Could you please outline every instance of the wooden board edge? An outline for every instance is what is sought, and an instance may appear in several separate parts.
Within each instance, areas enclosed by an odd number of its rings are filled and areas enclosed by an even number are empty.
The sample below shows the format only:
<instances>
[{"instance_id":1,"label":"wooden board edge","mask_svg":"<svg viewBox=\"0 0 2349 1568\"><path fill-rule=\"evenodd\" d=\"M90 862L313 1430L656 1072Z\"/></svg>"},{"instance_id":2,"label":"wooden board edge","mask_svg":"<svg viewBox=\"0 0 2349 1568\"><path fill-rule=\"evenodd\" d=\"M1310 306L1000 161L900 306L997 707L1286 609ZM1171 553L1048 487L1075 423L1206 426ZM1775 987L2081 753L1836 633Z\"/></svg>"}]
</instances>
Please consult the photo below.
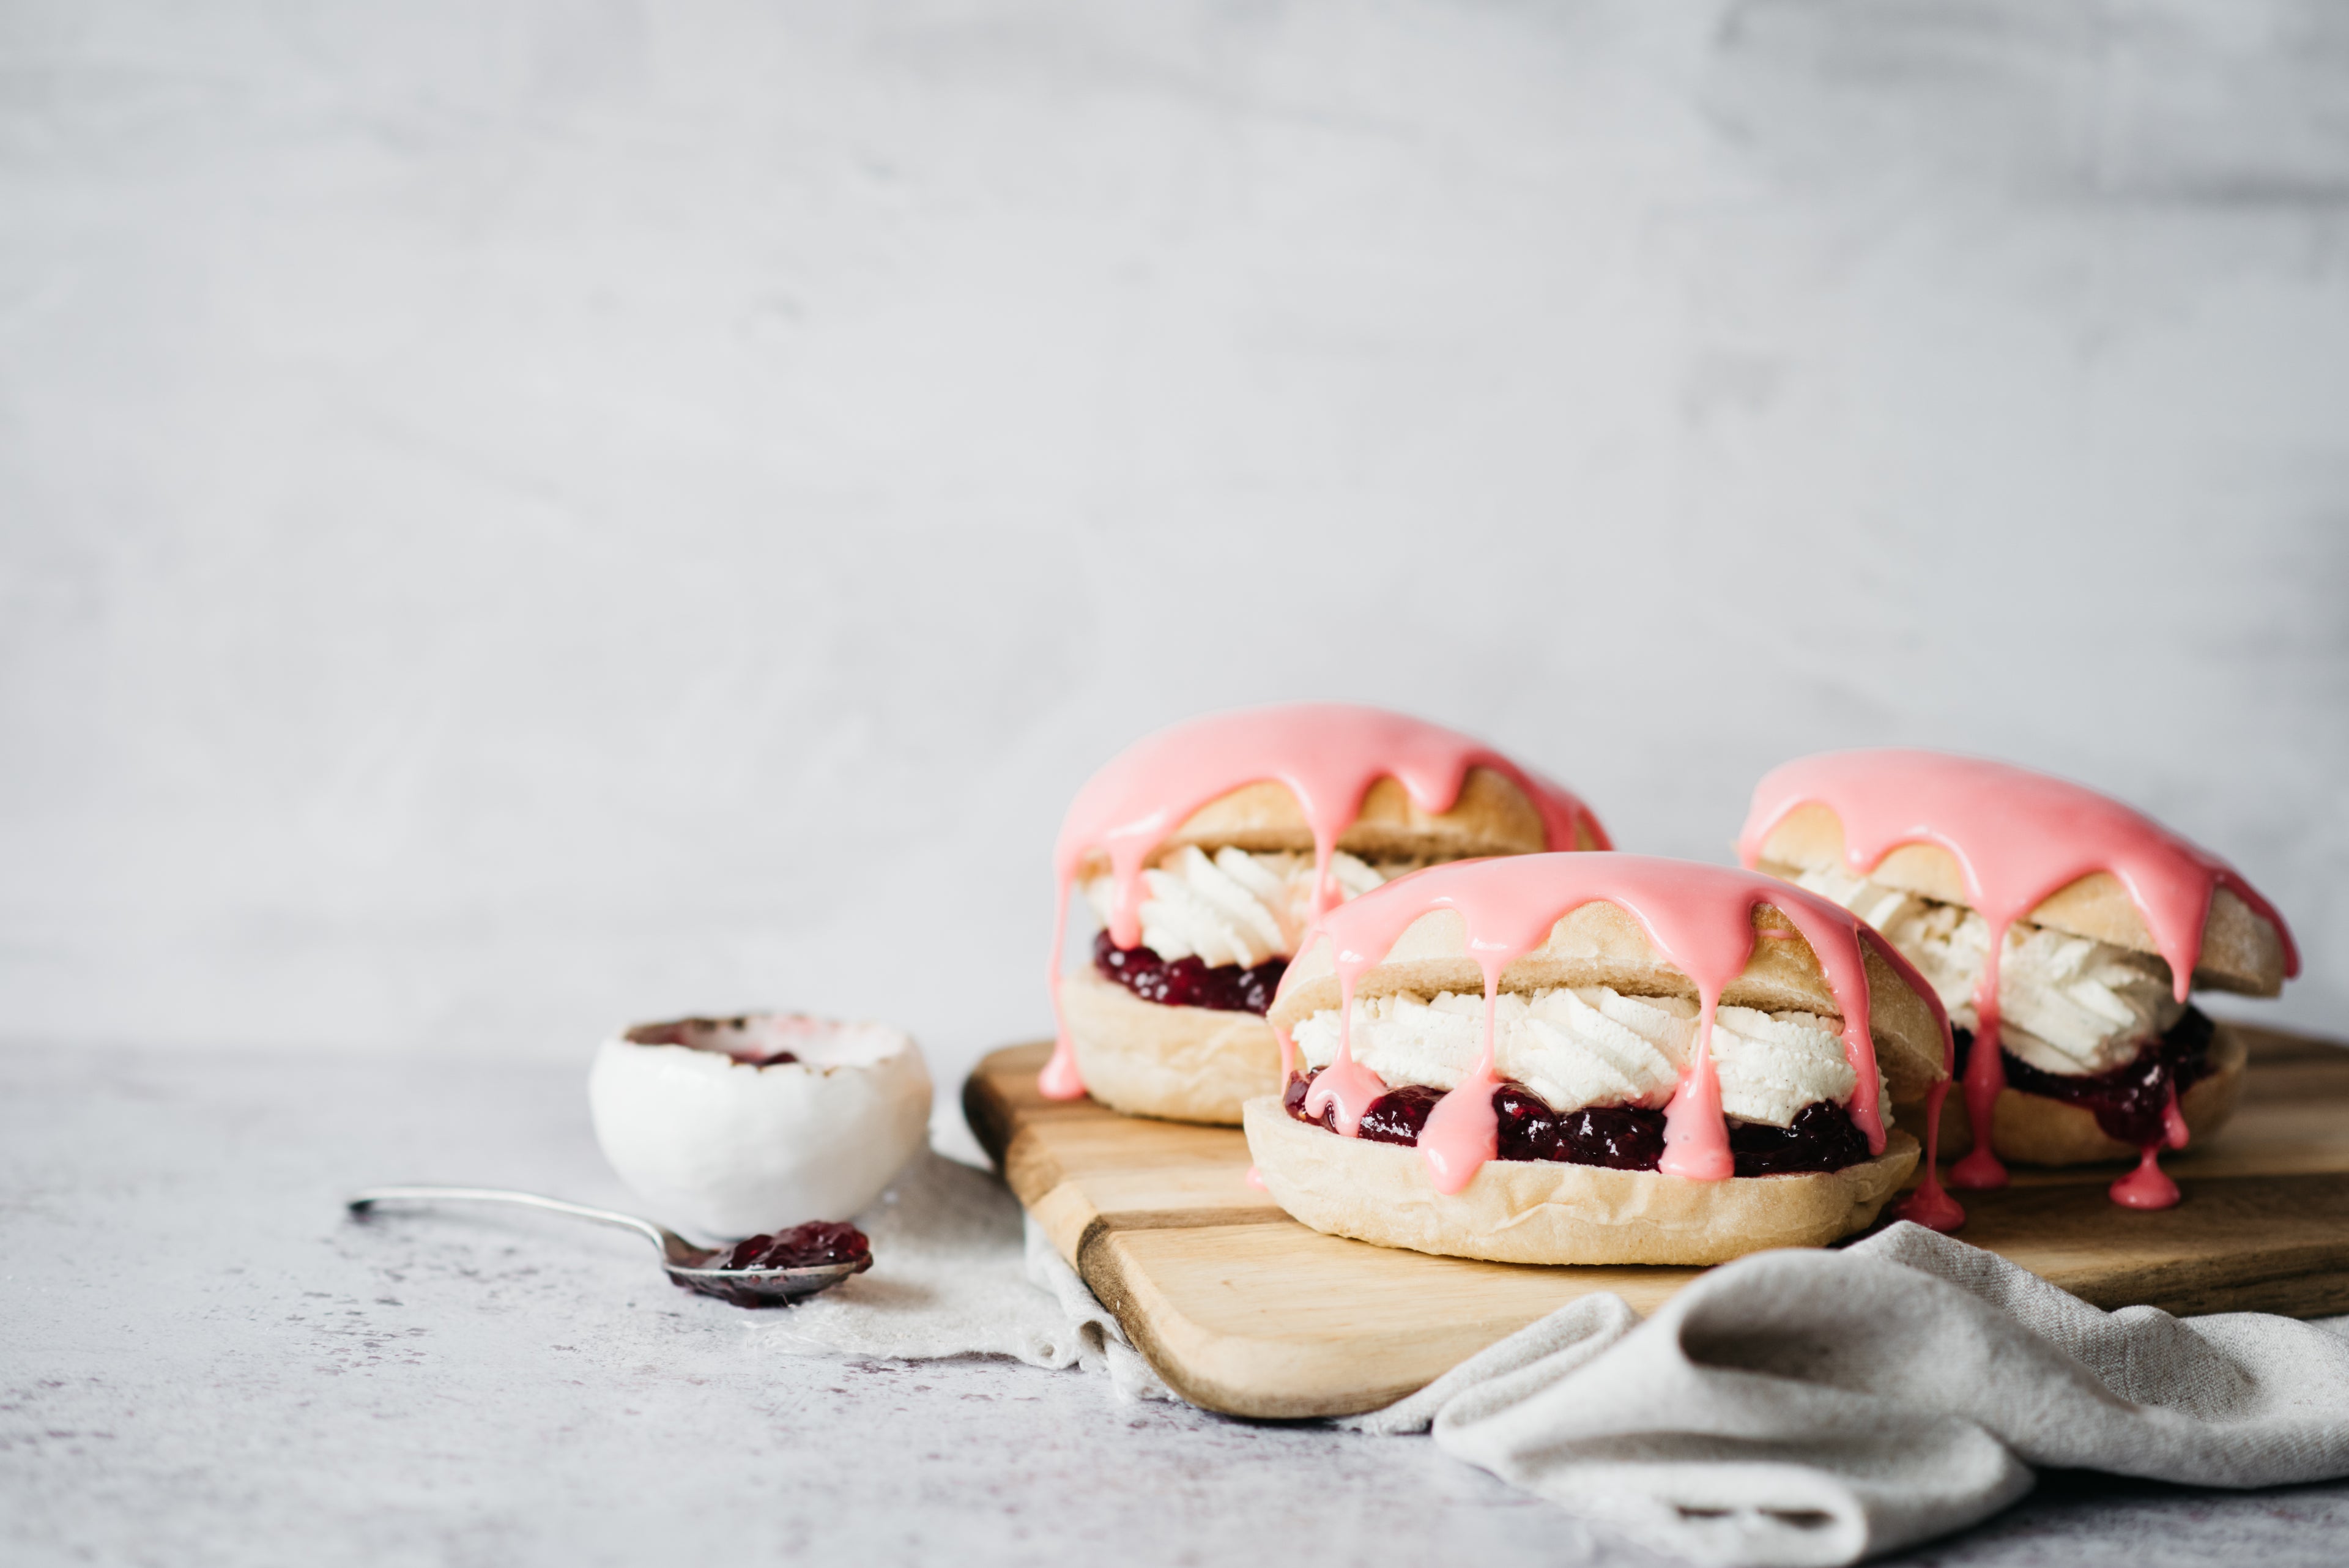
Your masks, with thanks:
<instances>
[{"instance_id":1,"label":"wooden board edge","mask_svg":"<svg viewBox=\"0 0 2349 1568\"><path fill-rule=\"evenodd\" d=\"M1292 1352L1276 1341L1244 1340L1196 1331L1201 1344L1183 1345L1160 1324L1188 1325L1188 1321L1166 1303L1154 1314L1143 1298L1149 1290L1140 1270L1129 1273L1123 1254L1114 1242L1122 1228L1104 1224L1090 1229L1078 1267L1080 1277L1119 1322L1136 1349L1178 1397L1196 1407L1217 1414L1254 1420L1287 1421L1346 1417L1379 1409L1416 1391L1433 1378L1406 1381L1389 1387L1354 1388L1342 1394L1309 1396L1268 1386L1257 1368L1222 1368L1216 1364L1226 1358L1256 1363L1285 1357Z\"/></svg>"},{"instance_id":2,"label":"wooden board edge","mask_svg":"<svg viewBox=\"0 0 2349 1568\"><path fill-rule=\"evenodd\" d=\"M2248 1258L2237 1256L2224 1269L2172 1263L2158 1284L2148 1289L2142 1271L2122 1268L2052 1271L2044 1279L2101 1310L2115 1311L2132 1305L2151 1306L2177 1316L2255 1312L2302 1319L2349 1314L2349 1243L2320 1242L2281 1248Z\"/></svg>"},{"instance_id":3,"label":"wooden board edge","mask_svg":"<svg viewBox=\"0 0 2349 1568\"><path fill-rule=\"evenodd\" d=\"M2220 1021L2244 1039L2252 1065L2336 1061L2349 1050L2349 1041L2229 1016Z\"/></svg>"},{"instance_id":4,"label":"wooden board edge","mask_svg":"<svg viewBox=\"0 0 2349 1568\"><path fill-rule=\"evenodd\" d=\"M1013 1070L1001 1059L1034 1053L1034 1045L1008 1047L986 1056L965 1082L961 1104L967 1122L1000 1175L1023 1204L1033 1209L1067 1180L1066 1174L1029 1129L1020 1125L1019 1110L1005 1094L1000 1081Z\"/></svg>"},{"instance_id":5,"label":"wooden board edge","mask_svg":"<svg viewBox=\"0 0 2349 1568\"><path fill-rule=\"evenodd\" d=\"M1254 1223L1288 1218L1277 1210L1174 1211L1112 1220L1094 1212L1029 1128L1000 1080L1026 1069L1038 1046L1004 1047L982 1059L963 1085L963 1109L973 1132L1015 1194L1039 1219L1077 1272L1174 1393L1201 1408L1251 1420L1293 1420L1350 1416L1382 1407L1424 1386L1424 1379L1395 1386L1312 1397L1267 1384L1262 1362L1285 1353L1278 1340L1233 1340L1194 1329L1201 1344L1181 1343L1188 1321L1164 1303L1154 1315L1146 1299L1155 1293L1141 1270L1132 1271L1115 1240L1123 1231L1215 1223ZM2217 1311L2273 1312L2302 1318L2349 1312L2349 1242L2282 1249L2268 1257L2248 1279L2238 1269L2223 1281L2189 1267L2148 1298L2142 1275L2064 1271L2053 1281L2096 1307L2150 1303L2178 1316ZM2274 1064L2333 1059L2342 1044L2287 1031L2259 1029L2252 1059Z\"/></svg>"},{"instance_id":6,"label":"wooden board edge","mask_svg":"<svg viewBox=\"0 0 2349 1568\"><path fill-rule=\"evenodd\" d=\"M1008 1054L1003 1049L985 1056L966 1078L961 1090L961 1106L967 1125L1000 1175L1004 1175L1010 1147L1015 1136L1013 1109L997 1089L992 1070L996 1059Z\"/></svg>"},{"instance_id":7,"label":"wooden board edge","mask_svg":"<svg viewBox=\"0 0 2349 1568\"><path fill-rule=\"evenodd\" d=\"M1072 1195L1054 1164L1036 1149L999 1080L1017 1070L1007 1058L1034 1048L1010 1046L982 1058L964 1083L961 1106L972 1132L1014 1194L1034 1214L1082 1281L1117 1322L1134 1348L1178 1397L1195 1407L1223 1415L1257 1420L1292 1420L1347 1416L1381 1407L1423 1386L1424 1381L1330 1398L1268 1392L1238 1377L1222 1375L1161 1331L1141 1299L1147 1287L1126 1272L1123 1255L1111 1241L1121 1230L1179 1228L1205 1220L1219 1223L1294 1222L1276 1206L1245 1210L1165 1211L1113 1221L1084 1207L1084 1212L1060 1213ZM1268 1348L1252 1343L1237 1348L1248 1357Z\"/></svg>"}]
</instances>

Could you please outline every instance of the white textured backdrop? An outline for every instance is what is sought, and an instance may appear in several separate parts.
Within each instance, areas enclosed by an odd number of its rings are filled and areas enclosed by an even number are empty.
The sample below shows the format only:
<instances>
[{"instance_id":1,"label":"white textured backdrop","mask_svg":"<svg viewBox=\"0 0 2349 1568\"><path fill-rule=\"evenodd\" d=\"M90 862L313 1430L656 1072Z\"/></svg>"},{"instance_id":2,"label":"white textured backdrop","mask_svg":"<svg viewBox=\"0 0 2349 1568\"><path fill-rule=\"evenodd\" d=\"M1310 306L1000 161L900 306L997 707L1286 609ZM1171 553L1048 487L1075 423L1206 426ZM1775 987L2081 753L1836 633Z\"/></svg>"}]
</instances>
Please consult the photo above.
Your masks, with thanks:
<instances>
[{"instance_id":1,"label":"white textured backdrop","mask_svg":"<svg viewBox=\"0 0 2349 1568\"><path fill-rule=\"evenodd\" d=\"M1310 695L1383 701L1481 732L1585 790L1625 846L1722 857L1757 773L1801 750L1888 741L1979 749L2121 793L2232 856L2298 922L2311 967L2279 1015L2349 1030L2349 9L2312 3L1219 4L117 4L17 0L0 9L0 1033L62 1042L252 1042L577 1053L619 1020L766 1002L886 1017L915 1028L948 1080L981 1048L1043 1027L1049 838L1071 788L1135 733L1206 707Z\"/></svg>"}]
</instances>

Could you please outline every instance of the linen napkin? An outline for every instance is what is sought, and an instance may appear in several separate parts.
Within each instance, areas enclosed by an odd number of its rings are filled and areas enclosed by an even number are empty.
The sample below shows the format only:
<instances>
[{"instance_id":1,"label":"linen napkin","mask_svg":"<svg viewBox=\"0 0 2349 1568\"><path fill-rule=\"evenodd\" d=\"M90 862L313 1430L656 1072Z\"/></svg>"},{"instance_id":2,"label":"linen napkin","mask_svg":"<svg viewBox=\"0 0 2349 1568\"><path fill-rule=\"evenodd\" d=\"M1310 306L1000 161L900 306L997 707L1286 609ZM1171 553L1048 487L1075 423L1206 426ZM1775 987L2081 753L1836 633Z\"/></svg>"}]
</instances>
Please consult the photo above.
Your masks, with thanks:
<instances>
[{"instance_id":1,"label":"linen napkin","mask_svg":"<svg viewBox=\"0 0 2349 1568\"><path fill-rule=\"evenodd\" d=\"M2106 1314L1991 1253L1904 1222L1841 1251L1785 1251L1754 1255L1708 1272L1641 1324L1617 1297L1586 1297L1505 1340L1399 1404L1347 1424L1376 1433L1431 1429L1439 1447L1568 1509L1699 1563L1793 1568L1850 1563L1971 1525L2027 1492L2033 1466L2076 1468L2206 1486L2254 1487L2349 1475L2349 1340L2335 1330L2266 1314L2233 1314L2183 1319L2144 1306Z\"/></svg>"},{"instance_id":2,"label":"linen napkin","mask_svg":"<svg viewBox=\"0 0 2349 1568\"><path fill-rule=\"evenodd\" d=\"M2079 1468L2203 1486L2257 1487L2349 1475L2349 1318L2316 1324L2249 1313L2179 1319L2148 1307L2105 1313L1991 1253L1906 1223L1842 1250L1762 1253L1712 1270L1643 1323L1619 1296L1588 1295L1500 1342L1394 1406L1337 1424L1370 1434L1432 1433L1436 1445L1562 1507L1699 1563L1779 1568L1848 1563L1973 1525L2029 1491L2034 1467ZM926 1151L860 1222L874 1241L875 1267L790 1312L740 1314L746 1331L778 1351L920 1359L996 1354L1041 1367L1103 1371L1120 1400L1174 1397L994 1175Z\"/></svg>"},{"instance_id":3,"label":"linen napkin","mask_svg":"<svg viewBox=\"0 0 2349 1568\"><path fill-rule=\"evenodd\" d=\"M742 1314L746 1330L779 1352L857 1355L917 1360L975 1355L1006 1355L1045 1369L1081 1368L1108 1373L1113 1395L1122 1399L1169 1399L1174 1397L995 1175L925 1150L901 1174L878 1205L858 1220L873 1243L874 1268L786 1311Z\"/></svg>"}]
</instances>

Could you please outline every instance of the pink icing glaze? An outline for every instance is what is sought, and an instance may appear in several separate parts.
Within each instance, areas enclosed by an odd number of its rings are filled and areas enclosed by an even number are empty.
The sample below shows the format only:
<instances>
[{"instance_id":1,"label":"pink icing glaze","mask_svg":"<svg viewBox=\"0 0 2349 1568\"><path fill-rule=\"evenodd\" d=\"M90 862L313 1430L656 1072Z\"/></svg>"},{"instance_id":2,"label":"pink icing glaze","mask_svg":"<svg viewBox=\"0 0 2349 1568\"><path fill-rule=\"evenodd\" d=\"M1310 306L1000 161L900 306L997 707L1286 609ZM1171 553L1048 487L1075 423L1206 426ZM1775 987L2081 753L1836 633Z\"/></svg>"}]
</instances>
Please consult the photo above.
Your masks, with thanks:
<instances>
[{"instance_id":1,"label":"pink icing glaze","mask_svg":"<svg viewBox=\"0 0 2349 1568\"><path fill-rule=\"evenodd\" d=\"M1464 921L1467 951L1483 972L1486 1006L1480 1059L1469 1077L1436 1103L1417 1143L1437 1190L1458 1192L1495 1154L1495 1014L1500 979L1510 963L1543 944L1558 920L1587 902L1611 901L1637 919L1659 951L1698 987L1702 1012L1697 1050L1667 1108L1665 1173L1704 1180L1724 1179L1734 1171L1708 1046L1722 991L1742 974L1754 951L1754 909L1765 903L1778 909L1816 952L1842 1016L1847 1057L1858 1080L1848 1110L1875 1154L1885 1147L1863 944L1870 945L1940 1014L1930 986L1877 933L1834 902L1756 873L1652 857L1584 853L1528 856L1440 865L1405 877L1322 914L1314 934L1330 941L1340 992L1340 1044L1336 1058L1315 1085L1350 1062L1350 1023L1359 977L1381 961L1413 922L1432 912L1452 909Z\"/></svg>"},{"instance_id":2,"label":"pink icing glaze","mask_svg":"<svg viewBox=\"0 0 2349 1568\"><path fill-rule=\"evenodd\" d=\"M1926 1146L1922 1174L1916 1189L1893 1208L1893 1218L1914 1222L1937 1231L1949 1232L1961 1229L1965 1220L1965 1211L1945 1190L1940 1182L1936 1164L1939 1124L1950 1085L1946 1079L1935 1083L1928 1091ZM1944 1072L1950 1070L1951 1054L1945 1049Z\"/></svg>"},{"instance_id":3,"label":"pink icing glaze","mask_svg":"<svg viewBox=\"0 0 2349 1568\"><path fill-rule=\"evenodd\" d=\"M2059 779L1990 761L1922 751L1878 750L1820 754L1784 764L1760 781L1739 845L1741 859L1754 866L1772 830L1795 808L1816 802L1833 810L1841 821L1850 870L1865 876L1900 844L1930 843L1945 847L1959 863L1970 902L1989 926L1989 951L1974 996L1978 1024L1964 1085L1975 1147L1951 1169L1952 1184L1971 1189L2002 1186L2008 1178L1992 1149L1995 1104L2005 1079L2000 1059L1999 961L2007 930L2048 898L2085 876L2107 871L2125 887L2172 973L2176 998L2187 1000L2213 891L2223 885L2275 928L2283 946L2287 977L2299 973L2299 956L2290 930L2273 907L2226 862L2117 801ZM2158 1146L2145 1149L2141 1168L2112 1189L2116 1202L2162 1208L2177 1200L2176 1188L2157 1168ZM2185 1147L2182 1117L2166 1128L2170 1147ZM2165 1201L2147 1200L2167 1187Z\"/></svg>"},{"instance_id":4,"label":"pink icing glaze","mask_svg":"<svg viewBox=\"0 0 2349 1568\"><path fill-rule=\"evenodd\" d=\"M1056 916L1048 979L1060 1016L1059 984L1069 899L1079 868L1091 855L1106 854L1115 884L1110 933L1121 948L1139 944L1143 871L1153 853L1195 812L1228 793L1257 782L1278 781L1297 798L1313 836L1317 868L1314 913L1322 914L1335 898L1329 867L1339 839L1351 826L1371 787L1381 777L1396 778L1420 811L1439 815L1455 805L1471 768L1486 767L1513 782L1540 811L1547 845L1570 850L1578 826L1602 849L1609 844L1603 829L1578 797L1466 736L1402 714L1368 707L1323 703L1266 707L1204 716L1147 736L1114 758L1081 787L1064 819L1055 848ZM1046 1097L1069 1100L1085 1093L1065 1023L1061 1020L1053 1055L1039 1079Z\"/></svg>"},{"instance_id":5,"label":"pink icing glaze","mask_svg":"<svg viewBox=\"0 0 2349 1568\"><path fill-rule=\"evenodd\" d=\"M1332 1124L1342 1136L1355 1137L1361 1118L1373 1102L1387 1092L1388 1087L1376 1074L1351 1059L1349 1027L1341 1022L1340 1048L1330 1066L1317 1075L1303 1105L1308 1116L1318 1119L1333 1110Z\"/></svg>"},{"instance_id":6,"label":"pink icing glaze","mask_svg":"<svg viewBox=\"0 0 2349 1568\"><path fill-rule=\"evenodd\" d=\"M2142 1210L2158 1210L2175 1206L2180 1199L2180 1192L2174 1180L2158 1168L2159 1145L2144 1147L2138 1166L2109 1186L2108 1194L2114 1203Z\"/></svg>"}]
</instances>

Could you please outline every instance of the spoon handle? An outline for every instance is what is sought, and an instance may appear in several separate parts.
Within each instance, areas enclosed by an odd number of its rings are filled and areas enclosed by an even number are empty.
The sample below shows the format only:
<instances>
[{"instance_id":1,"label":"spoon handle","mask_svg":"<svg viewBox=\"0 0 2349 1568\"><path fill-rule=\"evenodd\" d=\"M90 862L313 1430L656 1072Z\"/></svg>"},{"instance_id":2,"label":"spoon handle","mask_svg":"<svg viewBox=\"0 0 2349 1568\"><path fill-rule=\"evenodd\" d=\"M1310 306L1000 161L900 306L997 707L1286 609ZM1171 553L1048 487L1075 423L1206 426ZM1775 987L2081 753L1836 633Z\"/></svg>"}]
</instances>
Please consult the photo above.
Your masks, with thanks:
<instances>
[{"instance_id":1,"label":"spoon handle","mask_svg":"<svg viewBox=\"0 0 2349 1568\"><path fill-rule=\"evenodd\" d=\"M363 1214L378 1203L392 1201L479 1201L508 1203L571 1216L636 1231L650 1240L667 1254L671 1242L679 1240L659 1226L637 1217L536 1194L514 1190L439 1185L403 1185L367 1189L351 1196L347 1204L353 1214Z\"/></svg>"}]
</instances>

